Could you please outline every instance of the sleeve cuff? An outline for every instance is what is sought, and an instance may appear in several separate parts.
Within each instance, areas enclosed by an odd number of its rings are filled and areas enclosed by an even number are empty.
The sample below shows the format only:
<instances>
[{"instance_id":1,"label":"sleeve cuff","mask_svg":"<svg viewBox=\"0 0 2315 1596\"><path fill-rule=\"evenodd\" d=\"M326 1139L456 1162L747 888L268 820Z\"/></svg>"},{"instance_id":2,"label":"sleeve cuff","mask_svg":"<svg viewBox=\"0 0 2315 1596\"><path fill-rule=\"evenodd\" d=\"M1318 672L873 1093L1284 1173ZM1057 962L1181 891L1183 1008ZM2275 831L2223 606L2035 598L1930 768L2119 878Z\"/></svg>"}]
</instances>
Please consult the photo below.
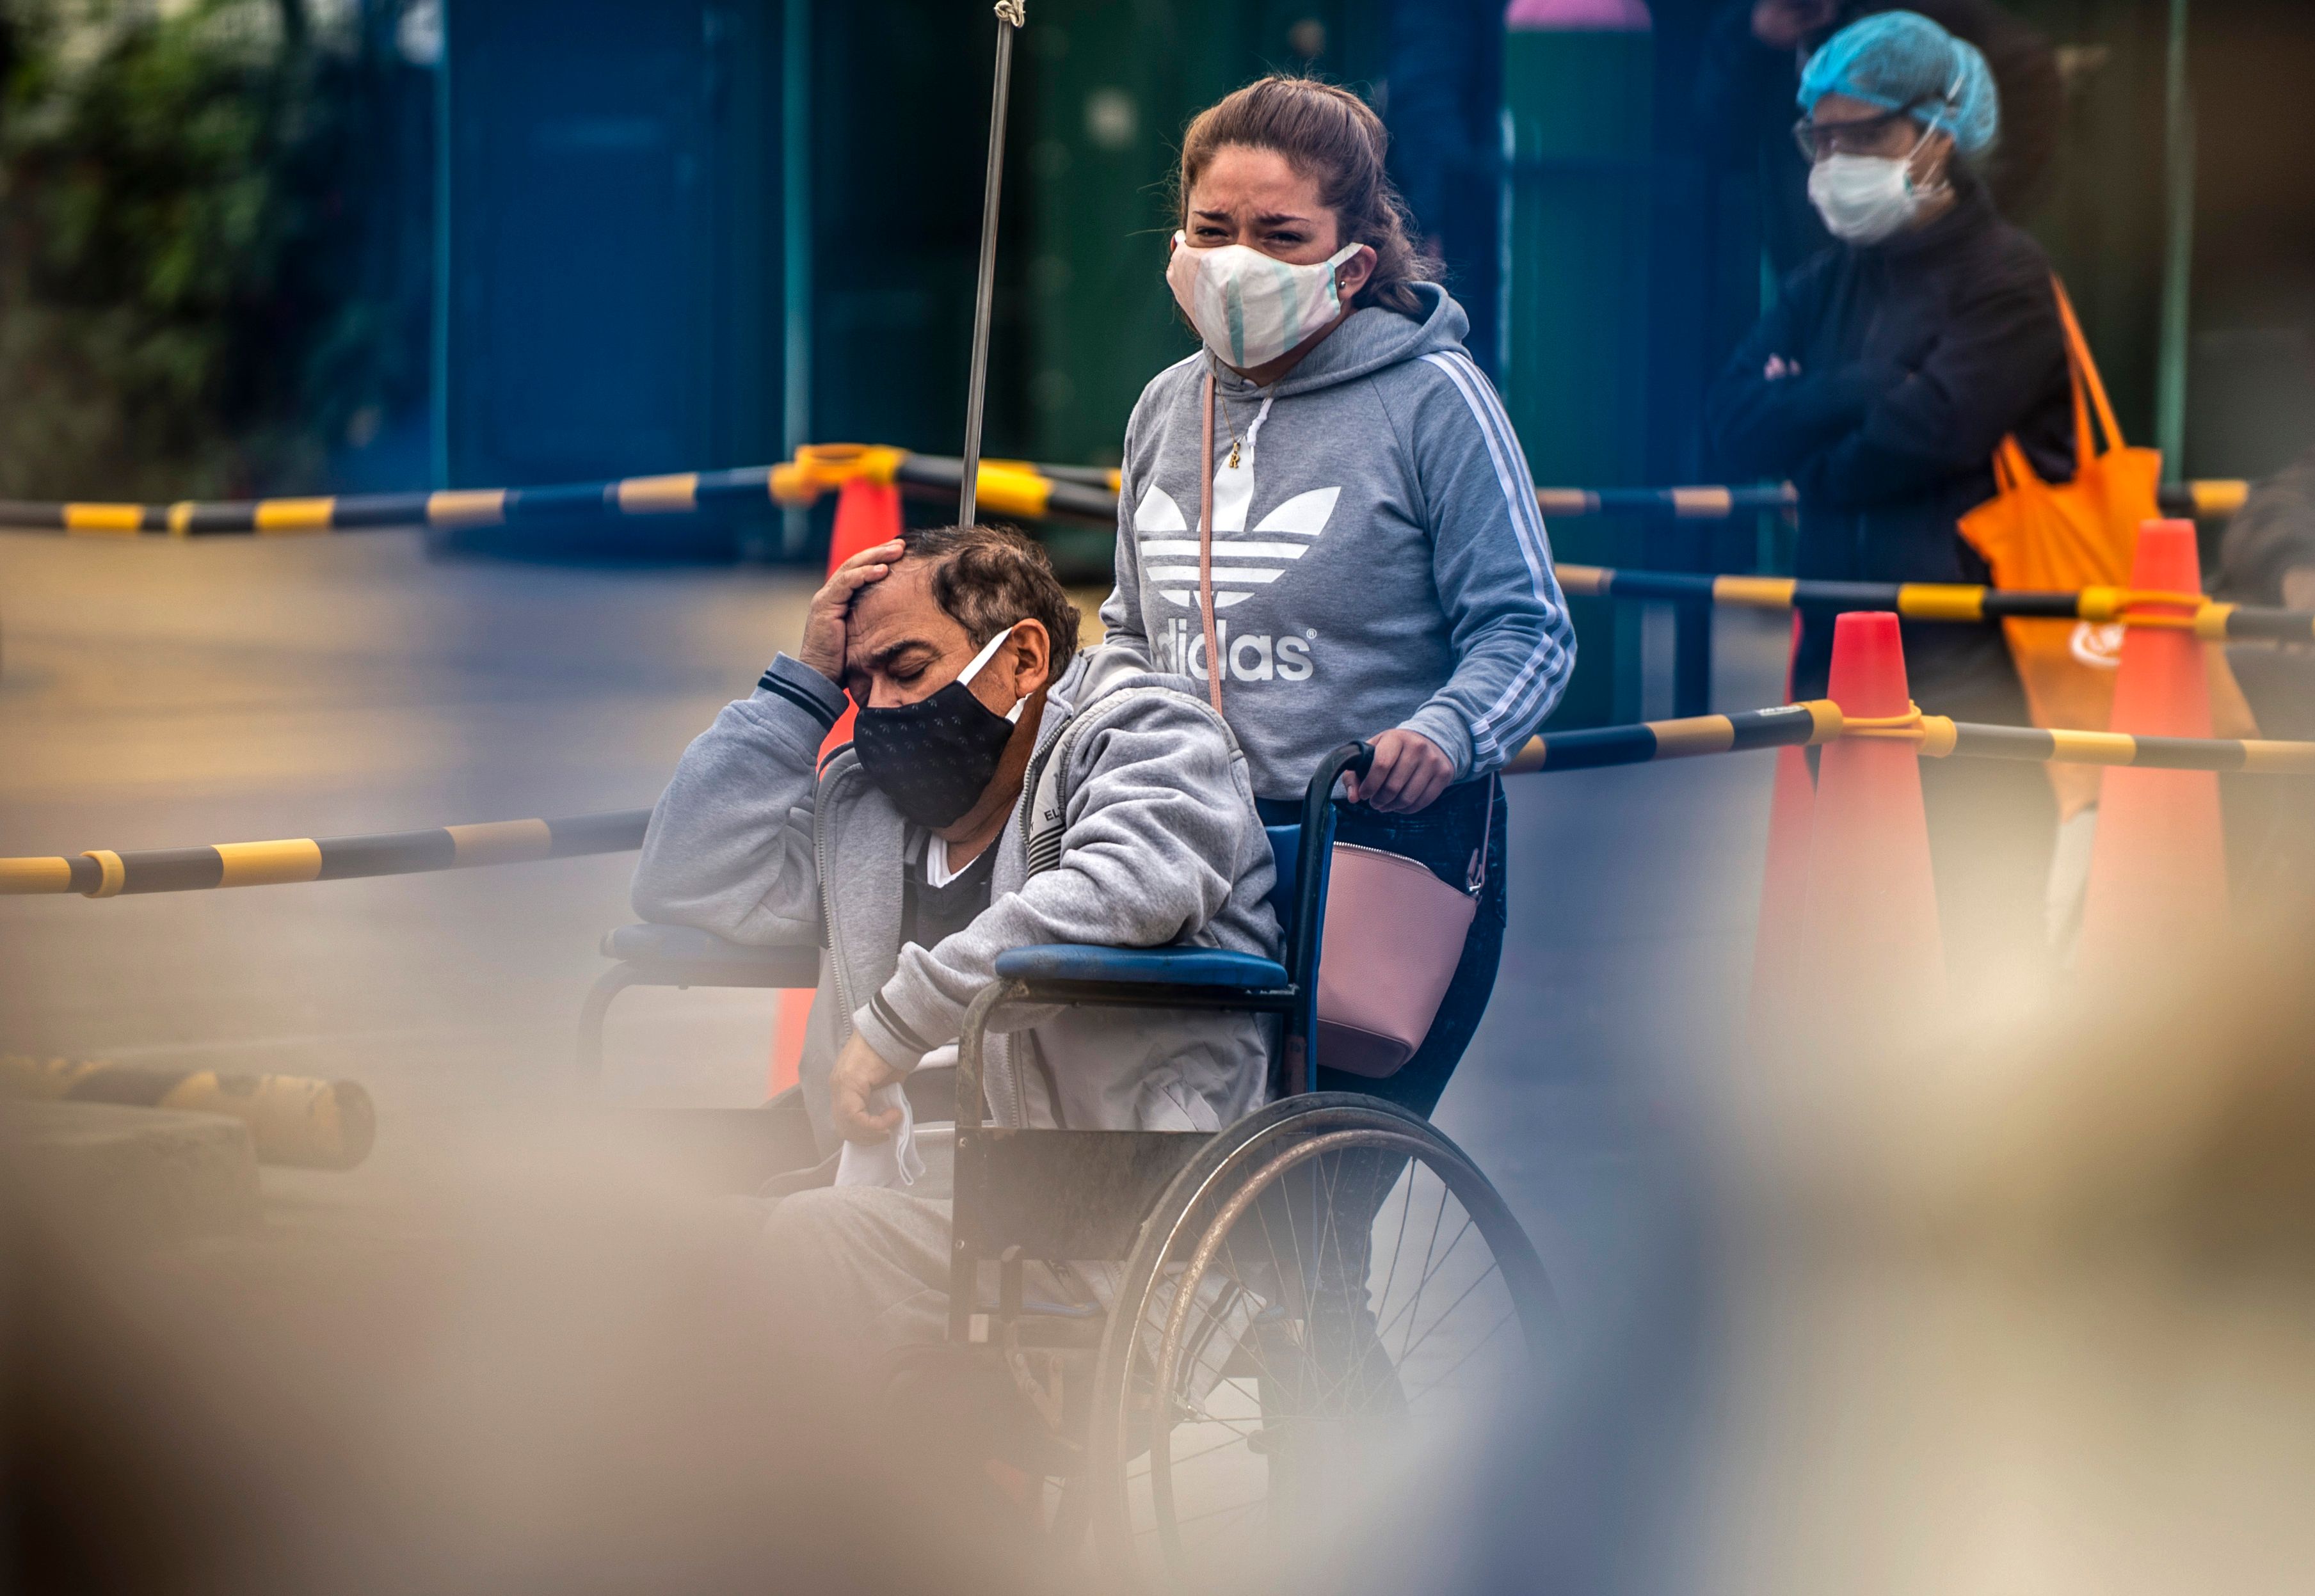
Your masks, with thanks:
<instances>
[{"instance_id":1,"label":"sleeve cuff","mask_svg":"<svg viewBox=\"0 0 2315 1596\"><path fill-rule=\"evenodd\" d=\"M891 1068L904 1075L913 1072L938 1043L923 1037L896 1009L882 990L874 994L853 1015L854 1027L864 1042Z\"/></svg>"},{"instance_id":2,"label":"sleeve cuff","mask_svg":"<svg viewBox=\"0 0 2315 1596\"><path fill-rule=\"evenodd\" d=\"M785 701L812 717L824 734L834 728L847 700L841 689L815 669L783 652L776 657L758 679L756 690L760 696Z\"/></svg>"},{"instance_id":3,"label":"sleeve cuff","mask_svg":"<svg viewBox=\"0 0 2315 1596\"><path fill-rule=\"evenodd\" d=\"M1453 768L1452 781L1461 782L1472 775L1475 755L1470 732L1459 714L1450 706L1434 702L1421 706L1398 728L1415 732L1435 744L1449 758Z\"/></svg>"}]
</instances>

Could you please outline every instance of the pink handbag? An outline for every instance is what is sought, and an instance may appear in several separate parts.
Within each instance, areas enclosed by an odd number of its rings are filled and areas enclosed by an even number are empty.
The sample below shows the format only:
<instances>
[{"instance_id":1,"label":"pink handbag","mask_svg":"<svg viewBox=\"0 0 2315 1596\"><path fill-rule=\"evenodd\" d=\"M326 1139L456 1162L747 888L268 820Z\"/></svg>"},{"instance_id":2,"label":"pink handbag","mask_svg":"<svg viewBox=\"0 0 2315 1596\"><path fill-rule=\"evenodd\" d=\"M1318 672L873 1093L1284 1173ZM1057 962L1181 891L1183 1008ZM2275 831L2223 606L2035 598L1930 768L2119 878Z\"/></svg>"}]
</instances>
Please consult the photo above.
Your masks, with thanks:
<instances>
[{"instance_id":1,"label":"pink handbag","mask_svg":"<svg viewBox=\"0 0 2315 1596\"><path fill-rule=\"evenodd\" d=\"M1465 891L1450 886L1418 861L1369 847L1336 842L1331 851L1317 994L1317 1056L1327 1067L1370 1078L1390 1077L1412 1057L1428 1033L1460 959L1485 882L1495 794L1492 781L1481 847L1474 852ZM1211 577L1214 378L1209 372L1204 385L1199 573L1210 703L1222 714Z\"/></svg>"}]
</instances>

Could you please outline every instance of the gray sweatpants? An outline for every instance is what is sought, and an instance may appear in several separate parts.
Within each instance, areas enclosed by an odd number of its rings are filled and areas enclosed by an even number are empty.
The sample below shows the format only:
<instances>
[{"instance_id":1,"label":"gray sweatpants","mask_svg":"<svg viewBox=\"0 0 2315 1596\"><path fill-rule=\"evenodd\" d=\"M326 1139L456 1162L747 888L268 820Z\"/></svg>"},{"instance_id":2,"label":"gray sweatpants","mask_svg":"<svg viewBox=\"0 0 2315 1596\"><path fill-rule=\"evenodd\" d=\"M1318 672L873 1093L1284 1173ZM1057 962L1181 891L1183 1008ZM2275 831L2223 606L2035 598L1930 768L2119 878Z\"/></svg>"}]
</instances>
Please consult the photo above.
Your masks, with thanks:
<instances>
[{"instance_id":1,"label":"gray sweatpants","mask_svg":"<svg viewBox=\"0 0 2315 1596\"><path fill-rule=\"evenodd\" d=\"M757 1250L783 1343L831 1376L861 1378L901 1346L940 1341L946 1332L952 1201L881 1187L823 1187L791 1194L775 1207L761 1233Z\"/></svg>"},{"instance_id":2,"label":"gray sweatpants","mask_svg":"<svg viewBox=\"0 0 2315 1596\"><path fill-rule=\"evenodd\" d=\"M913 1187L829 1186L789 1194L772 1208L757 1241L757 1258L783 1343L830 1378L865 1378L903 1346L940 1342L946 1334L952 1236L953 1144L937 1133L919 1142L927 1170ZM1024 1283L1031 1299L1065 1302L1089 1300L1084 1285L1067 1281L1042 1264L1028 1264Z\"/></svg>"},{"instance_id":3,"label":"gray sweatpants","mask_svg":"<svg viewBox=\"0 0 2315 1596\"><path fill-rule=\"evenodd\" d=\"M902 1347L941 1342L946 1335L952 1238L953 1149L945 1144L926 1147L927 1174L909 1190L861 1186L814 1188L788 1195L774 1207L758 1237L758 1256L777 1331L797 1361L824 1378L866 1381ZM1262 1302L1218 1272L1206 1277L1191 1326L1191 1389L1200 1396L1210 1388ZM1028 1301L1089 1306L1108 1299L1117 1266L1099 1264L1054 1266L1030 1261L1024 1270L1024 1297ZM1150 1310L1150 1343L1170 1304L1163 1287Z\"/></svg>"}]
</instances>

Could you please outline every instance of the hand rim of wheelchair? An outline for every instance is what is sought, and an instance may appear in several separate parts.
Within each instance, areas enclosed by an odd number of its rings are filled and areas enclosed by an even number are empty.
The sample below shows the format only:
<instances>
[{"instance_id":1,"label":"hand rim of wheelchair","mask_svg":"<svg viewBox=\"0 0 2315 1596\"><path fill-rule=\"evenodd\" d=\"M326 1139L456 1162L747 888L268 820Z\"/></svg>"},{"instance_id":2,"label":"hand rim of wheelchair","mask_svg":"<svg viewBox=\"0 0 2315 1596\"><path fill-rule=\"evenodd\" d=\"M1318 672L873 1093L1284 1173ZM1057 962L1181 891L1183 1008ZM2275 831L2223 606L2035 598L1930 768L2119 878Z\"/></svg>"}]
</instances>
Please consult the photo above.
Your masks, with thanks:
<instances>
[{"instance_id":1,"label":"hand rim of wheelchair","mask_svg":"<svg viewBox=\"0 0 2315 1596\"><path fill-rule=\"evenodd\" d=\"M1179 1175L1145 1219L1105 1325L1095 1376L1087 1466L1093 1479L1090 1508L1096 1541L1106 1560L1122 1576L1137 1579L1141 1555L1131 1521L1127 1471L1134 1455L1129 1405L1134 1392L1135 1345L1167 1261L1190 1233L1217 1247L1262 1191L1299 1163L1352 1146L1392 1148L1431 1168L1478 1228L1512 1299L1532 1361L1544 1364L1559 1329L1559 1308L1543 1264L1518 1222L1490 1182L1453 1140L1417 1114L1383 1100L1349 1093L1316 1093L1282 1099L1245 1117L1217 1135ZM1160 1346L1162 1359L1175 1356L1200 1275L1186 1272L1178 1282ZM1149 1441L1153 1495L1171 1491L1170 1458L1153 1435ZM1179 1542L1161 1507L1158 1534L1173 1574L1179 1574ZM1175 1369L1162 1362L1152 1392L1165 1391ZM1243 1174L1236 1190L1226 1184Z\"/></svg>"}]
</instances>

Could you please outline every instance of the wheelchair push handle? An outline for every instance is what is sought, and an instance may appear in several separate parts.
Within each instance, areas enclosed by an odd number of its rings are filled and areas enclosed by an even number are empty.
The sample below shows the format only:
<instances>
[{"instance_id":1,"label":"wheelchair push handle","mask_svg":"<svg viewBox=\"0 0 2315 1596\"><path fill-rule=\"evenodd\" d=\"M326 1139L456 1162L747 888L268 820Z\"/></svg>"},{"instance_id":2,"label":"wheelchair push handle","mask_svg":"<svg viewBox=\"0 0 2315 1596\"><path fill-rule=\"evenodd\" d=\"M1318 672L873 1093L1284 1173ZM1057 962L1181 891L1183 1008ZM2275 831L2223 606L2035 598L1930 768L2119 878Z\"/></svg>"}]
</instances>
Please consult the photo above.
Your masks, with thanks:
<instances>
[{"instance_id":1,"label":"wheelchair push handle","mask_svg":"<svg viewBox=\"0 0 2315 1596\"><path fill-rule=\"evenodd\" d=\"M1294 981L1306 991L1314 990L1327 853L1332 838L1332 808L1335 786L1346 775L1364 776L1371 767L1375 752L1372 745L1361 740L1340 746L1323 759L1306 793L1299 832L1294 897L1295 911L1288 965Z\"/></svg>"}]
</instances>

